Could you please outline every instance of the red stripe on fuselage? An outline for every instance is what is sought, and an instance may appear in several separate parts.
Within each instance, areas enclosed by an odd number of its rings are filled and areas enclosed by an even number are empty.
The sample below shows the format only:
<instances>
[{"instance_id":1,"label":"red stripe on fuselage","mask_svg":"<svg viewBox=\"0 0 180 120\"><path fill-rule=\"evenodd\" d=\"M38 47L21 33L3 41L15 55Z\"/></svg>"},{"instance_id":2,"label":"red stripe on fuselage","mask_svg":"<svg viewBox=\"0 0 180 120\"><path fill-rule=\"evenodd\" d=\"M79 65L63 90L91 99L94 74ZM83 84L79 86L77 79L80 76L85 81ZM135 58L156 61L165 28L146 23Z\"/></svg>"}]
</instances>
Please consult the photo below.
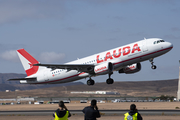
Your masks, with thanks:
<instances>
[{"instance_id":1,"label":"red stripe on fuselage","mask_svg":"<svg viewBox=\"0 0 180 120\"><path fill-rule=\"evenodd\" d=\"M165 49L164 49L150 53L140 56L133 58L129 59L116 63L112 64L115 65L125 62L135 59L147 56L153 54L166 50L171 49L174 47L170 47Z\"/></svg>"},{"instance_id":2,"label":"red stripe on fuselage","mask_svg":"<svg viewBox=\"0 0 180 120\"><path fill-rule=\"evenodd\" d=\"M34 83L29 83L32 84L44 84L49 83L56 82L67 79L78 76L80 74L78 74L64 78L56 80L44 82Z\"/></svg>"}]
</instances>

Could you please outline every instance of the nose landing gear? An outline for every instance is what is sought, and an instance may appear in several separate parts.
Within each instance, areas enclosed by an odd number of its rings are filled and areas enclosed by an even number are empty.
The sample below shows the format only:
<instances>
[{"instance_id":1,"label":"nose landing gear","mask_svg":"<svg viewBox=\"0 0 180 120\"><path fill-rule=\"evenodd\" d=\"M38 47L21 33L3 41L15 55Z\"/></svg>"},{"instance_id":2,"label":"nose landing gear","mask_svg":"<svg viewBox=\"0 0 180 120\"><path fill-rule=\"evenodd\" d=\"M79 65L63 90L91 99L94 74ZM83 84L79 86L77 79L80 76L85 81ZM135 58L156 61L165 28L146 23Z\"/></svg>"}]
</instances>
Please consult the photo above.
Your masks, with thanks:
<instances>
[{"instance_id":1,"label":"nose landing gear","mask_svg":"<svg viewBox=\"0 0 180 120\"><path fill-rule=\"evenodd\" d=\"M152 58L148 61L150 61L152 66L151 67L152 69L156 69L157 68L156 65L152 64L154 63L153 60L155 58Z\"/></svg>"}]
</instances>

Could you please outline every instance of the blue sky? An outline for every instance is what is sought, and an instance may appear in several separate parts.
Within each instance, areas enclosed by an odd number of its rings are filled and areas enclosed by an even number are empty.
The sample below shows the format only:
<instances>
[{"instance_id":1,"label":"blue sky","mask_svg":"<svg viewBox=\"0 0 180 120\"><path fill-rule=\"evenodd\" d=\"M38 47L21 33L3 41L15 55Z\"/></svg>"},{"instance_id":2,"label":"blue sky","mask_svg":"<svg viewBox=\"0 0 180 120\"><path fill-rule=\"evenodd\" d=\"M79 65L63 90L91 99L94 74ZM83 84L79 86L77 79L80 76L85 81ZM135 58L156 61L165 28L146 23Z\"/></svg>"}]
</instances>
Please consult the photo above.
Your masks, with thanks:
<instances>
[{"instance_id":1,"label":"blue sky","mask_svg":"<svg viewBox=\"0 0 180 120\"><path fill-rule=\"evenodd\" d=\"M76 59L81 58L100 52L134 42L146 38L161 38L174 44L174 47L171 51L164 55L154 59L155 65L157 65L157 69L152 71L150 62L148 61L142 63L142 70L135 74L130 75L114 73L112 76L113 79L119 81L134 81L155 80L174 79L178 78L179 70L179 62L180 56L178 52L180 51L180 6L180 0L67 0L22 0L0 0L0 63L1 67L0 72L3 73L25 73L25 72L16 53L17 49L23 48L33 55L36 59L42 63L57 63L62 64ZM100 77L92 78L97 82L103 82L108 78L108 74ZM87 80L81 80L85 82Z\"/></svg>"}]
</instances>

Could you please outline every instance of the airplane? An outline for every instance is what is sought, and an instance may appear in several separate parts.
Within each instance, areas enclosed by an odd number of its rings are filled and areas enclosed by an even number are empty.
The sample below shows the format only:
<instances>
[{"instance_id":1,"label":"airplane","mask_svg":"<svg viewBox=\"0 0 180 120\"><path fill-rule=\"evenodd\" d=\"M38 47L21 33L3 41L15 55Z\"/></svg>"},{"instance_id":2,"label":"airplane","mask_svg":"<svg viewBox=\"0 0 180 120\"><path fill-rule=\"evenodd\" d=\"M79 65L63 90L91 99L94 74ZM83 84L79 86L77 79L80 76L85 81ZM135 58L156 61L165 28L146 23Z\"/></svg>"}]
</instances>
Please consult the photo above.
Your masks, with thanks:
<instances>
[{"instance_id":1,"label":"airplane","mask_svg":"<svg viewBox=\"0 0 180 120\"><path fill-rule=\"evenodd\" d=\"M84 78L89 78L89 80L87 80L87 85L95 85L95 81L91 78L96 76L108 74L108 78L106 81L107 84L112 84L115 82L114 81L111 77L114 71L118 71L119 73L132 74L140 71L141 69L141 62L148 60L149 60L152 66L151 67L152 69L156 69L156 65L154 65L154 58L158 57L168 52L173 48L173 44L169 42L164 41L163 39L157 38L150 38L148 39L144 38L144 40L142 40L123 46L119 47L96 54L87 57L63 64L42 64L39 62L26 51L22 49L17 50L17 53L26 72L27 76L28 77L22 78L8 79L11 80L18 80L23 84L54 84L70 82L78 80Z\"/></svg>"}]
</instances>

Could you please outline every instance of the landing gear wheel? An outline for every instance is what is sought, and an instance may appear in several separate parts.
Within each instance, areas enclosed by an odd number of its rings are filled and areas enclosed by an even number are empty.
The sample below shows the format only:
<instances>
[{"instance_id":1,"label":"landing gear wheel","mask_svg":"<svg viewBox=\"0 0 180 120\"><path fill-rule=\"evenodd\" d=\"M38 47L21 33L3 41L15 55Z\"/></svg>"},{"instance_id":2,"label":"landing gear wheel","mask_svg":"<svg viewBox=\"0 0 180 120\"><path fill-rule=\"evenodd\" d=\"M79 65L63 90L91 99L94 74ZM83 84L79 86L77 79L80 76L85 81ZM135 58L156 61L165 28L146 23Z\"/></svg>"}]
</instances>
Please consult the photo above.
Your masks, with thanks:
<instances>
[{"instance_id":1,"label":"landing gear wheel","mask_svg":"<svg viewBox=\"0 0 180 120\"><path fill-rule=\"evenodd\" d=\"M87 81L87 85L90 85L88 86L93 85L94 85L95 81L94 83L94 80L91 79Z\"/></svg>"},{"instance_id":2,"label":"landing gear wheel","mask_svg":"<svg viewBox=\"0 0 180 120\"><path fill-rule=\"evenodd\" d=\"M152 69L156 69L157 68L156 65L152 65L151 67Z\"/></svg>"},{"instance_id":3,"label":"landing gear wheel","mask_svg":"<svg viewBox=\"0 0 180 120\"><path fill-rule=\"evenodd\" d=\"M157 68L155 64L154 66L153 58L152 58L148 61L150 61L152 66L151 67L152 69L156 69Z\"/></svg>"},{"instance_id":4,"label":"landing gear wheel","mask_svg":"<svg viewBox=\"0 0 180 120\"><path fill-rule=\"evenodd\" d=\"M109 84L113 84L114 82L114 80L110 78L106 80L106 83Z\"/></svg>"},{"instance_id":5,"label":"landing gear wheel","mask_svg":"<svg viewBox=\"0 0 180 120\"><path fill-rule=\"evenodd\" d=\"M95 81L93 80L91 80L91 85L94 85L95 83Z\"/></svg>"},{"instance_id":6,"label":"landing gear wheel","mask_svg":"<svg viewBox=\"0 0 180 120\"><path fill-rule=\"evenodd\" d=\"M107 84L113 84L114 82L114 81L111 77L111 76L113 73L112 71L110 74L109 72L109 77L106 81Z\"/></svg>"}]
</instances>

